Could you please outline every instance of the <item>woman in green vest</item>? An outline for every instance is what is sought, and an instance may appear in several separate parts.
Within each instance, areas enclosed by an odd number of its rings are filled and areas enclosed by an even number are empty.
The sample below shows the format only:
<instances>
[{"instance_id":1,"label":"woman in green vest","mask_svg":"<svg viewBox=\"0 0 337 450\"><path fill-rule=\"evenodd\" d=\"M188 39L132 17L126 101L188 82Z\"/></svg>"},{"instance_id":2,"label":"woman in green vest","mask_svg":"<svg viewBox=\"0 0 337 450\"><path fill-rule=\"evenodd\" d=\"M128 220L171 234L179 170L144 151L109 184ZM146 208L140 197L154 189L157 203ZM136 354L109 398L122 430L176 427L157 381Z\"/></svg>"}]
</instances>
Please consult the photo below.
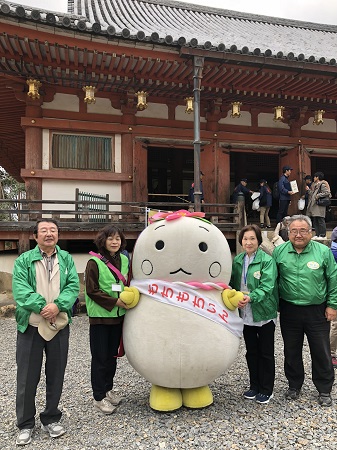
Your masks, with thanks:
<instances>
[{"instance_id":1,"label":"woman in green vest","mask_svg":"<svg viewBox=\"0 0 337 450\"><path fill-rule=\"evenodd\" d=\"M126 246L126 240L124 234L116 226L108 225L99 232L94 242L99 253L89 252L92 256L87 263L85 274L85 295L87 312L89 317L90 331L91 369L91 379L95 408L105 414L111 414L122 399L113 392L113 380L117 365L117 356L122 334L122 328L123 320L127 307L120 298L120 294L124 289L129 269L129 258L122 253Z\"/></svg>"}]
</instances>

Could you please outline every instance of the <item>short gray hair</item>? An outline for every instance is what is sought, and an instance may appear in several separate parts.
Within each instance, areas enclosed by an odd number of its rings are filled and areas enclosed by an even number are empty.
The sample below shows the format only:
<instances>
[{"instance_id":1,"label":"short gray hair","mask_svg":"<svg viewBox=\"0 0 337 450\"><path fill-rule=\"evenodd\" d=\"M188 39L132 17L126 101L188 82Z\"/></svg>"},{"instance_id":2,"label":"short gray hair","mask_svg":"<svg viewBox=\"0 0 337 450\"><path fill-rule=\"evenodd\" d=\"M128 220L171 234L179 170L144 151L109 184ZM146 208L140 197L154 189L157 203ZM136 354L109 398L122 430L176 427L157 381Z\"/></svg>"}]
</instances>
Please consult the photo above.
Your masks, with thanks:
<instances>
[{"instance_id":1,"label":"short gray hair","mask_svg":"<svg viewBox=\"0 0 337 450\"><path fill-rule=\"evenodd\" d=\"M311 230L312 226L312 222L310 218L310 217L307 216L302 214L297 214L299 215L295 215L291 216L289 220L288 221L288 231L292 222L296 221L297 220L301 221L305 221L308 225Z\"/></svg>"}]
</instances>

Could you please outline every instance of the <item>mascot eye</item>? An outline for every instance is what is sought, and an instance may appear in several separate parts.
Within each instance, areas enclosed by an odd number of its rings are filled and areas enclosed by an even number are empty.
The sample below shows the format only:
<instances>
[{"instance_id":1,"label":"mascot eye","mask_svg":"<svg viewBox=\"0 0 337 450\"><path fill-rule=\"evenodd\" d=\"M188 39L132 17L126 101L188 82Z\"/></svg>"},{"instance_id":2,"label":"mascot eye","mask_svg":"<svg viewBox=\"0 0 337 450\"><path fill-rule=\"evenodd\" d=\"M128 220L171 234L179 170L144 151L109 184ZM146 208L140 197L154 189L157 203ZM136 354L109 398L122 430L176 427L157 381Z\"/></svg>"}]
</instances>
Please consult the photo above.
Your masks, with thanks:
<instances>
[{"instance_id":1,"label":"mascot eye","mask_svg":"<svg viewBox=\"0 0 337 450\"><path fill-rule=\"evenodd\" d=\"M200 244L199 242L199 247L200 251L205 252L207 251L208 247L206 243L205 242L201 242Z\"/></svg>"},{"instance_id":2,"label":"mascot eye","mask_svg":"<svg viewBox=\"0 0 337 450\"><path fill-rule=\"evenodd\" d=\"M155 246L157 250L161 250L163 249L165 245L163 241L161 240L160 240L156 242Z\"/></svg>"}]
</instances>

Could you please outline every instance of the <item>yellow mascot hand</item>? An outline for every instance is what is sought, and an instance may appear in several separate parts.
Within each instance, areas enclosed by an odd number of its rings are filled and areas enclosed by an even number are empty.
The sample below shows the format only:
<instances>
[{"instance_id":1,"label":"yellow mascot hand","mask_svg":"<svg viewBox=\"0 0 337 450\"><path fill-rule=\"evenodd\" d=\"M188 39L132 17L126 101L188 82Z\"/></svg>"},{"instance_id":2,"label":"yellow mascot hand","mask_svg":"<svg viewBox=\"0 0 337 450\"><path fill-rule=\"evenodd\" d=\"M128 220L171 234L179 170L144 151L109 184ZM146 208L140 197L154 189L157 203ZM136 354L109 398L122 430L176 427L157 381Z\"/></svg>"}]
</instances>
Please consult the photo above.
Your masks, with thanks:
<instances>
[{"instance_id":1,"label":"yellow mascot hand","mask_svg":"<svg viewBox=\"0 0 337 450\"><path fill-rule=\"evenodd\" d=\"M138 303L140 298L140 294L138 289L134 287L126 287L128 286L124 287L124 291L120 293L120 297L123 302L128 306L128 309L134 308Z\"/></svg>"},{"instance_id":2,"label":"yellow mascot hand","mask_svg":"<svg viewBox=\"0 0 337 450\"><path fill-rule=\"evenodd\" d=\"M244 295L241 291L237 291L233 289L225 289L222 293L222 299L225 305L228 309L233 311L234 310L238 307L238 303L243 300Z\"/></svg>"}]
</instances>

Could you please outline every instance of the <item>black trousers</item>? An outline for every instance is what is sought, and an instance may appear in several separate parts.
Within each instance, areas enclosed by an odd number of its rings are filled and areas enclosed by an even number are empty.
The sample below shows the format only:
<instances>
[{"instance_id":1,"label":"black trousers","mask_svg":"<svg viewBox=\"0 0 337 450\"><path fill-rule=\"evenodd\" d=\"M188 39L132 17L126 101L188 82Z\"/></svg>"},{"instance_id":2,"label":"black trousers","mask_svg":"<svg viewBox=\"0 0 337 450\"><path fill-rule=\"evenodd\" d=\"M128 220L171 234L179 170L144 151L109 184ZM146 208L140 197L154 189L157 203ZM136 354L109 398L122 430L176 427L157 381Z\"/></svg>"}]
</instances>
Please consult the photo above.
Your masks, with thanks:
<instances>
[{"instance_id":1,"label":"black trousers","mask_svg":"<svg viewBox=\"0 0 337 450\"><path fill-rule=\"evenodd\" d=\"M277 215L277 223L281 222L283 218L287 216L288 214L288 209L290 202L290 200L279 200L279 207Z\"/></svg>"},{"instance_id":2,"label":"black trousers","mask_svg":"<svg viewBox=\"0 0 337 450\"><path fill-rule=\"evenodd\" d=\"M274 336L275 332L275 323L271 321L261 327L244 325L243 335L244 337L246 348L246 358L249 371L250 381L250 388L262 394L271 395L273 391L275 376Z\"/></svg>"},{"instance_id":3,"label":"black trousers","mask_svg":"<svg viewBox=\"0 0 337 450\"><path fill-rule=\"evenodd\" d=\"M290 388L301 389L305 376L302 354L304 337L306 334L308 342L312 361L312 380L319 393L330 393L334 380L334 371L331 360L329 335L330 331L330 324L325 317L325 310L326 306L325 302L319 305L298 306L280 299L280 322L282 335L284 342L284 351L285 361L284 365L285 373Z\"/></svg>"},{"instance_id":4,"label":"black trousers","mask_svg":"<svg viewBox=\"0 0 337 450\"><path fill-rule=\"evenodd\" d=\"M91 362L91 380L94 399L99 402L106 397L106 393L113 388L113 378L114 378L117 366L117 358L118 350L122 333L122 323L118 324L110 325L99 324L97 325L90 325L90 347L92 359Z\"/></svg>"},{"instance_id":5,"label":"black trousers","mask_svg":"<svg viewBox=\"0 0 337 450\"><path fill-rule=\"evenodd\" d=\"M325 218L323 217L313 216L312 218L311 216L313 228L315 229L315 232L316 236L326 236L326 227Z\"/></svg>"},{"instance_id":6,"label":"black trousers","mask_svg":"<svg viewBox=\"0 0 337 450\"><path fill-rule=\"evenodd\" d=\"M67 361L69 342L69 325L59 331L52 340L46 341L39 335L37 327L29 326L24 333L18 332L17 337L16 362L17 362L17 382L16 405L17 425L19 429L32 428L35 426L35 416L36 412L35 401L37 387L40 379L44 351L46 357L45 364L46 386L46 405L44 410L40 415L41 423L45 425L60 421L62 413L58 408L59 401L62 393L64 375Z\"/></svg>"}]
</instances>

